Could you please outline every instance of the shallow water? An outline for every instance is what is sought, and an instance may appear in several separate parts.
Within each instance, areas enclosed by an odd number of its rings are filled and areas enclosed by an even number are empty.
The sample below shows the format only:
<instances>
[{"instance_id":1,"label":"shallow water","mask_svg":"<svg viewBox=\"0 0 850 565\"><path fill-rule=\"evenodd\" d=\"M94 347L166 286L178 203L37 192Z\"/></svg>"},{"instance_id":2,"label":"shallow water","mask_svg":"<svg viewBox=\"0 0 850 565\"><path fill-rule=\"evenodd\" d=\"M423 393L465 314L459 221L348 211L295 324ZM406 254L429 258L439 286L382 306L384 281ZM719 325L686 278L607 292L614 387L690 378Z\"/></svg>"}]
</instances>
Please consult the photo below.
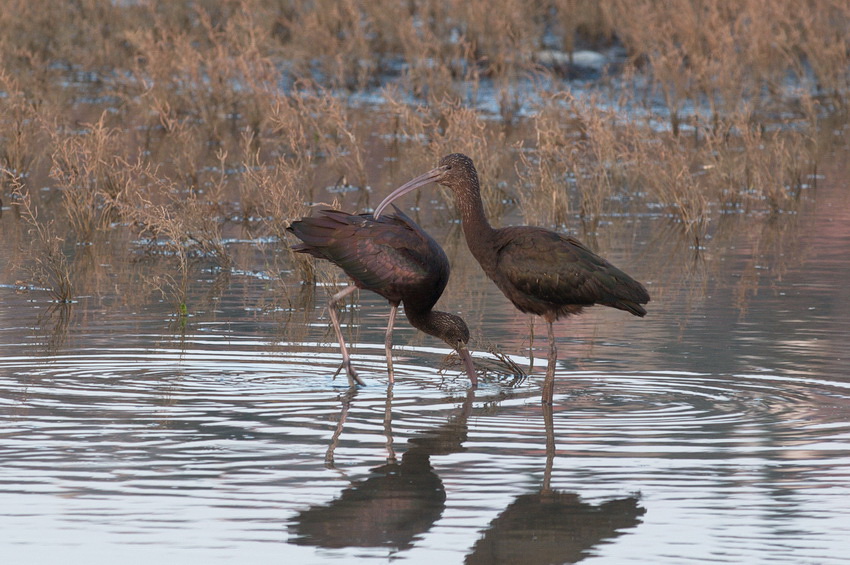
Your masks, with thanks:
<instances>
[{"instance_id":1,"label":"shallow water","mask_svg":"<svg viewBox=\"0 0 850 565\"><path fill-rule=\"evenodd\" d=\"M433 230L456 265L441 307L462 313L473 330L476 360L489 369L480 388L472 394L442 343L417 333L400 316L396 332L396 385L388 390L382 347L387 305L366 291L344 317L357 368L369 386L350 392L343 377L333 379L340 357L327 328L325 289L302 288L294 278L287 283L289 301L275 306L267 280L250 269L233 273L218 293L209 292L214 272L198 276L191 316L181 321L158 293L129 295L124 272L137 268L117 257L99 265L118 292L103 283L68 307L52 306L46 293L0 280L0 531L3 563L151 563L329 563L406 561L452 563L833 563L844 562L850 528L850 344L846 313L850 272L850 205L837 164L798 216L759 223L733 217L697 257L661 217L614 218L596 231L606 255L647 284L654 299L644 320L601 307L558 325L559 363L552 414L545 413L539 403L546 349L543 324L534 325L534 369L529 369L529 320L515 311L469 260L455 230ZM490 342L531 373L526 380L512 379L485 349ZM0 255L12 256L15 243L7 236ZM11 234L9 214L0 227Z\"/></svg>"}]
</instances>

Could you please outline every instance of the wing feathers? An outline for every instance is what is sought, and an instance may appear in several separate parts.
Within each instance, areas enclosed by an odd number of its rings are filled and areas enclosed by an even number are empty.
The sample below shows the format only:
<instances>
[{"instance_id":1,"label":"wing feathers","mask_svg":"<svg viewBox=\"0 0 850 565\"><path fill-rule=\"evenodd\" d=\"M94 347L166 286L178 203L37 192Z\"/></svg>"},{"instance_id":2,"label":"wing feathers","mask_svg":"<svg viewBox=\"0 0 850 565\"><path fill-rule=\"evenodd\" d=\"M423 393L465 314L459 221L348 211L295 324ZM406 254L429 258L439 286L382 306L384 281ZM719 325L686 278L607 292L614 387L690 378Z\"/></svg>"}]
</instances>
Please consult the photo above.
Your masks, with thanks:
<instances>
[{"instance_id":1,"label":"wing feathers","mask_svg":"<svg viewBox=\"0 0 850 565\"><path fill-rule=\"evenodd\" d=\"M537 313L561 309L563 314L575 311L582 306L601 304L628 311L642 317L647 311L640 305L649 302L649 296L644 286L575 239L546 230L533 228L510 228L500 231L504 241L498 253L498 270L504 277L501 285L507 294L506 287L513 286L519 294L511 298L521 309ZM517 301L525 304L524 308Z\"/></svg>"},{"instance_id":2,"label":"wing feathers","mask_svg":"<svg viewBox=\"0 0 850 565\"><path fill-rule=\"evenodd\" d=\"M375 291L391 300L401 300L399 293L405 285L420 284L442 292L449 275L448 259L438 244L408 217L396 209L396 214L383 216L377 221L367 214L355 215L335 210L321 210L318 215L293 222L288 230L304 242L291 247L296 251L329 260L339 266L361 287Z\"/></svg>"}]
</instances>

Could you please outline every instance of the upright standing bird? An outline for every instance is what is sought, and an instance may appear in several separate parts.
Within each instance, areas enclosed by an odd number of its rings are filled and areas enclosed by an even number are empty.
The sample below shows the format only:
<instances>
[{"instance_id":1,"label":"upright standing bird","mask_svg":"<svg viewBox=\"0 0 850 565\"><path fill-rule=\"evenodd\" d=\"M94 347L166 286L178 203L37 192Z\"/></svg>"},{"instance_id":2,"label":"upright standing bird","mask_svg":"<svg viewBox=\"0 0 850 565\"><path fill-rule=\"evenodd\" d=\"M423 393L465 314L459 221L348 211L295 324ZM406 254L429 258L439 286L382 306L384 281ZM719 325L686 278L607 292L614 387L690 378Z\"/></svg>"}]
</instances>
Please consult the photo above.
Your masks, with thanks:
<instances>
[{"instance_id":1,"label":"upright standing bird","mask_svg":"<svg viewBox=\"0 0 850 565\"><path fill-rule=\"evenodd\" d=\"M404 303L404 311L411 325L428 334L442 339L459 353L473 387L477 386L477 377L471 357L466 347L469 340L469 329L461 317L432 309L442 293L448 281L450 272L449 262L442 248L412 220L396 208L396 214L377 219L367 214L356 215L334 210L322 210L319 216L306 218L293 222L287 229L303 242L292 247L296 251L330 261L343 269L354 283L333 296L328 307L340 348L350 385L363 384L352 365L343 337L335 305L358 288L370 290L386 298L391 305L385 344L390 384L394 382L391 351L393 327L399 304Z\"/></svg>"},{"instance_id":2,"label":"upright standing bird","mask_svg":"<svg viewBox=\"0 0 850 565\"><path fill-rule=\"evenodd\" d=\"M537 227L522 226L494 229L487 220L481 199L478 175L471 159L465 155L456 153L443 157L436 168L413 179L395 190L382 201L373 214L377 219L390 202L428 183L435 182L452 190L462 219L462 225L468 247L487 275L520 311L542 316L548 324L549 352L547 375L543 391L543 402L552 403L554 372L557 356L553 325L557 319L581 312L584 307L600 304L623 310L642 317L647 313L643 306L651 299L644 286L593 252L575 238Z\"/></svg>"}]
</instances>

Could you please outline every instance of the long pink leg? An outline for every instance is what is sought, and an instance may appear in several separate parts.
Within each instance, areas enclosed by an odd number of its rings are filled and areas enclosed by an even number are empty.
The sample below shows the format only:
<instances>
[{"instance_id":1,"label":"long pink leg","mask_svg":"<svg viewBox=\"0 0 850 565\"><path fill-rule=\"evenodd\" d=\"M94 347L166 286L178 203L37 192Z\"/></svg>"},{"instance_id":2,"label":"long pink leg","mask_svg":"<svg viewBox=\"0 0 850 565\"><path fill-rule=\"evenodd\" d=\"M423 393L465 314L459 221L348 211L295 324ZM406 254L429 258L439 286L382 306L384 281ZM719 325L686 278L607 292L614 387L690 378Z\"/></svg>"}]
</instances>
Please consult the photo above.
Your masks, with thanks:
<instances>
[{"instance_id":1,"label":"long pink leg","mask_svg":"<svg viewBox=\"0 0 850 565\"><path fill-rule=\"evenodd\" d=\"M391 307L386 334L385 346L389 379L390 384L394 384L394 375L392 359L392 341L394 324L398 308L398 303L391 303Z\"/></svg>"},{"instance_id":2,"label":"long pink leg","mask_svg":"<svg viewBox=\"0 0 850 565\"><path fill-rule=\"evenodd\" d=\"M346 371L350 386L357 384L362 385L366 385L359 377L351 364L350 357L345 343L336 311L336 305L346 297L357 290L356 286L352 285L333 295L329 303L329 312L340 347L343 360L342 364Z\"/></svg>"}]
</instances>

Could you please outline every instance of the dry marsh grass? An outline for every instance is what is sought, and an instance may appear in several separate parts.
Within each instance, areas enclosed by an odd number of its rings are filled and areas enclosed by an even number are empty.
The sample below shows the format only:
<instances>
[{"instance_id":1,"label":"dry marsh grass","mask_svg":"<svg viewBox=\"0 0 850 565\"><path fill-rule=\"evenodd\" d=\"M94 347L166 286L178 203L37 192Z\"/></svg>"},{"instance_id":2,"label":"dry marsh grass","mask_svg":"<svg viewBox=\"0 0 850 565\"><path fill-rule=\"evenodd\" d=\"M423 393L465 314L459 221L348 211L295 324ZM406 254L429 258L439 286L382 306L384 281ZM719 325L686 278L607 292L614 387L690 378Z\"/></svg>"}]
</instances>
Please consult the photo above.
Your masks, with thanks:
<instances>
[{"instance_id":1,"label":"dry marsh grass","mask_svg":"<svg viewBox=\"0 0 850 565\"><path fill-rule=\"evenodd\" d=\"M171 132L180 124L188 121L202 129L210 143L220 143L227 132L232 134L246 128L255 133L260 132L277 79L272 61L259 47L269 41L256 36L264 30L252 21L249 15L236 14L222 23L217 23L209 12L197 8L193 15L195 23L187 29L171 26L158 13L153 16L154 25L149 28L127 30L123 37L134 53L130 69L132 75L120 83L129 108L139 104L141 113L150 117L153 125L161 126L166 132Z\"/></svg>"},{"instance_id":2,"label":"dry marsh grass","mask_svg":"<svg viewBox=\"0 0 850 565\"><path fill-rule=\"evenodd\" d=\"M339 205L354 209L370 205L370 184L381 187L432 167L443 153L464 152L472 156L482 176L486 211L497 223L517 205L527 222L565 226L578 217L590 232L609 214L660 209L686 241L701 249L724 213L775 216L795 208L811 182L830 132L846 121L850 73L850 4L831 1L584 0L360 2L242 0L155 3L83 1L59 5L11 0L0 15L0 162L5 171L0 200L29 197L20 230L66 221L75 242L89 242L109 230L123 230L158 241L179 266L172 288L182 296L193 265L205 260L226 271L233 262L223 234L236 223L249 233L273 235L281 255L306 281L318 280L312 264L287 252L285 228L292 219L309 213L308 204L339 198ZM573 54L580 49L598 49L611 69L574 84ZM563 52L567 67L544 66L538 56L542 50ZM37 181L61 198L43 198L29 189ZM454 212L444 192L446 203L445 219ZM46 258L62 248L41 249ZM50 232L42 240L64 239Z\"/></svg>"},{"instance_id":3,"label":"dry marsh grass","mask_svg":"<svg viewBox=\"0 0 850 565\"><path fill-rule=\"evenodd\" d=\"M6 175L12 187L12 194L19 217L23 220L25 228L29 235L29 255L32 260L23 265L23 270L29 274L29 278L34 284L47 289L54 302L66 304L74 299L74 284L72 278L71 262L64 249L64 239L57 230L55 220L40 217L38 209L33 203L31 196L25 189L20 177L7 170L0 170L0 174Z\"/></svg>"},{"instance_id":4,"label":"dry marsh grass","mask_svg":"<svg viewBox=\"0 0 850 565\"><path fill-rule=\"evenodd\" d=\"M424 104L416 105L405 104L399 99L397 90L385 90L384 94L390 119L391 134L396 143L403 139L405 147L395 147L409 174L414 171L423 172L433 167L442 156L454 152L465 153L473 159L482 181L481 191L485 209L490 217L500 218L506 210L509 196L505 192L502 182L514 158L504 130L494 126L472 108L453 100L446 99L437 104L429 105ZM453 211L453 198L450 191L438 187L443 199Z\"/></svg>"},{"instance_id":5,"label":"dry marsh grass","mask_svg":"<svg viewBox=\"0 0 850 565\"><path fill-rule=\"evenodd\" d=\"M0 91L3 95L0 99L0 126L2 130L0 137L0 166L19 179L25 179L38 158L44 157L37 149L44 128L41 122L50 117L42 113L42 103L39 98L28 96L18 79L9 72L0 67ZM0 175L3 180L0 186L7 185L11 179L8 175Z\"/></svg>"},{"instance_id":6,"label":"dry marsh grass","mask_svg":"<svg viewBox=\"0 0 850 565\"><path fill-rule=\"evenodd\" d=\"M78 242L91 242L96 232L107 228L114 217L118 202L130 183L123 155L117 151L122 135L121 130L105 126L105 117L103 114L97 122L83 125L83 130L70 132L58 128L52 132L52 145L55 149L51 157L50 175L62 195L66 218Z\"/></svg>"}]
</instances>

